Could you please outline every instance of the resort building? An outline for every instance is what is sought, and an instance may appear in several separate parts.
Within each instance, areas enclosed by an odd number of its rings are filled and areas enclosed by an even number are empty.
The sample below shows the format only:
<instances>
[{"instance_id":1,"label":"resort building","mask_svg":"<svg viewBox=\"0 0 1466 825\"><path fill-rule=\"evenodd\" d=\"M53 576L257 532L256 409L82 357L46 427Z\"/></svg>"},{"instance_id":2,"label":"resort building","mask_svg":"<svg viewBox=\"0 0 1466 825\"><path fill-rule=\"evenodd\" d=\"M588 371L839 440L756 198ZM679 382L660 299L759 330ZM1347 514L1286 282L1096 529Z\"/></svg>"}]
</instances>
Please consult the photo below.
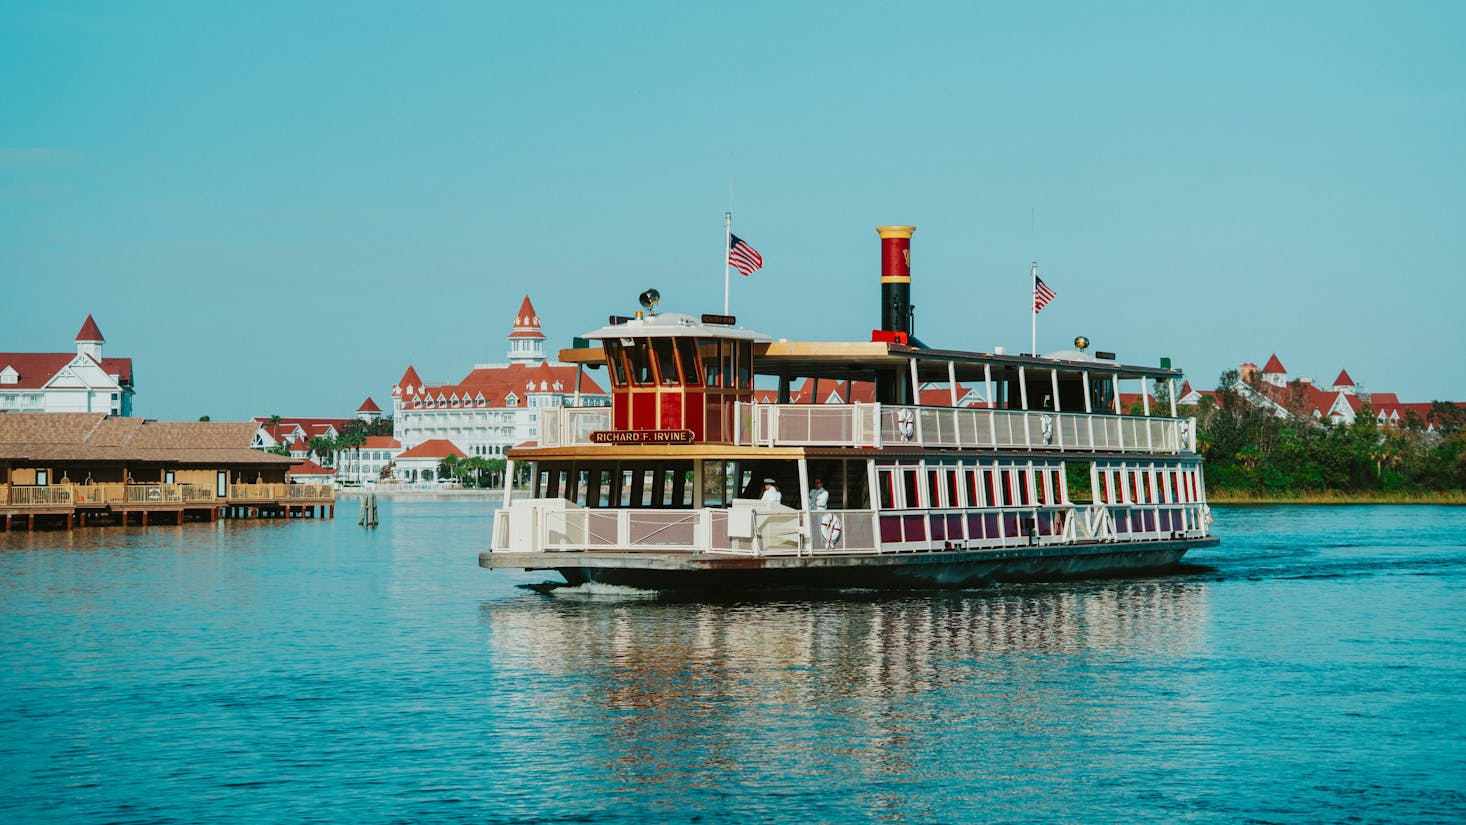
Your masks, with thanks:
<instances>
[{"instance_id":1,"label":"resort building","mask_svg":"<svg viewBox=\"0 0 1466 825\"><path fill-rule=\"evenodd\" d=\"M540 411L549 408L610 406L610 396L579 367L550 362L545 355L540 319L526 295L508 333L507 363L477 365L457 383L424 382L410 365L391 391L395 437L408 451L431 440L447 440L467 456L502 457L511 446L538 439Z\"/></svg>"},{"instance_id":2,"label":"resort building","mask_svg":"<svg viewBox=\"0 0 1466 825\"><path fill-rule=\"evenodd\" d=\"M1396 393L1369 392L1342 368L1331 384L1323 385L1306 375L1290 376L1277 354L1271 354L1260 370L1254 361L1238 365L1238 377L1232 388L1243 398L1280 418L1301 417L1345 425L1355 423L1361 410L1368 406L1379 425L1403 426L1414 416L1427 431L1436 430L1431 402L1401 402ZM1204 397L1215 397L1215 391L1193 389L1188 382L1182 389L1178 404L1195 407ZM1464 407L1465 402L1451 402Z\"/></svg>"},{"instance_id":3,"label":"resort building","mask_svg":"<svg viewBox=\"0 0 1466 825\"><path fill-rule=\"evenodd\" d=\"M254 449L269 451L280 444L292 445L298 442L308 443L310 439L316 437L335 438L355 419L327 418L314 418L256 417L252 419L258 426L250 445Z\"/></svg>"},{"instance_id":4,"label":"resort building","mask_svg":"<svg viewBox=\"0 0 1466 825\"><path fill-rule=\"evenodd\" d=\"M449 457L466 458L466 454L451 442L444 439L431 439L399 454L396 459L393 475L395 479L408 483L433 482L440 479L441 462Z\"/></svg>"},{"instance_id":5,"label":"resort building","mask_svg":"<svg viewBox=\"0 0 1466 825\"><path fill-rule=\"evenodd\" d=\"M75 351L56 353L0 353L0 411L46 412L94 412L122 416L132 416L134 390L132 358L103 357L104 337L92 316L88 315L75 338Z\"/></svg>"},{"instance_id":6,"label":"resort building","mask_svg":"<svg viewBox=\"0 0 1466 825\"><path fill-rule=\"evenodd\" d=\"M391 475L397 476L393 463L403 450L400 441L390 436L367 436L361 446L338 450L335 456L336 481L342 485L358 486L375 483Z\"/></svg>"}]
</instances>

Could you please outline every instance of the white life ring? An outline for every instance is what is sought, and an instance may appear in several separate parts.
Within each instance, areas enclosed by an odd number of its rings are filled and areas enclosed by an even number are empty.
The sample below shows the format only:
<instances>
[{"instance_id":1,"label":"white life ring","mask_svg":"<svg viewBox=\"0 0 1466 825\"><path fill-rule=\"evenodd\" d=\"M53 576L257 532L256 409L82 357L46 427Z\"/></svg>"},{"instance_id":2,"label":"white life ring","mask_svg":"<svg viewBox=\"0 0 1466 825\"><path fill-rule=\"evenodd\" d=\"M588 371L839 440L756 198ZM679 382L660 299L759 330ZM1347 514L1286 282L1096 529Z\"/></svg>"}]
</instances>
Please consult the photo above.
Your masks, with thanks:
<instances>
[{"instance_id":1,"label":"white life ring","mask_svg":"<svg viewBox=\"0 0 1466 825\"><path fill-rule=\"evenodd\" d=\"M833 513L825 513L819 520L820 534L826 548L831 547L839 542L842 532L842 523L840 517Z\"/></svg>"},{"instance_id":2,"label":"white life ring","mask_svg":"<svg viewBox=\"0 0 1466 825\"><path fill-rule=\"evenodd\" d=\"M902 440L907 441L911 440L914 436L915 415L913 410L908 408L904 408L897 411L896 416L896 420L898 432Z\"/></svg>"},{"instance_id":3,"label":"white life ring","mask_svg":"<svg viewBox=\"0 0 1466 825\"><path fill-rule=\"evenodd\" d=\"M156 487L151 487L148 489L147 496L148 500L153 501L161 500L161 489Z\"/></svg>"}]
</instances>

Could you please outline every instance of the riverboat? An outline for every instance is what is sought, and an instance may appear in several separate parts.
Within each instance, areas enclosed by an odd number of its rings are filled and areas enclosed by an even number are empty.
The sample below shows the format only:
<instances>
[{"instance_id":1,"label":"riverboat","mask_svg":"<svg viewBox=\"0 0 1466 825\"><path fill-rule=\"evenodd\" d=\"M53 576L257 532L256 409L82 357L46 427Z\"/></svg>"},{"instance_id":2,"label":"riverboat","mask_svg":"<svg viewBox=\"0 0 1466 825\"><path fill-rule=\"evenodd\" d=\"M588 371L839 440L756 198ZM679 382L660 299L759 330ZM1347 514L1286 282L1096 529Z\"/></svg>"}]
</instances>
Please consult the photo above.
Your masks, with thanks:
<instances>
[{"instance_id":1,"label":"riverboat","mask_svg":"<svg viewBox=\"0 0 1466 825\"><path fill-rule=\"evenodd\" d=\"M643 310L587 334L558 357L580 368L606 368L612 389L612 406L541 409L537 442L509 451L503 506L494 516L490 549L479 556L481 567L556 571L571 585L590 582L665 590L719 591L776 588L964 588L996 582L1136 574L1172 568L1192 548L1214 545L1194 419L1177 416L1177 369L1119 364L1111 354L1076 349L1042 355L948 350L926 346L911 335L910 226L878 227L882 246L882 323L868 341L804 342L781 340L737 326L732 316L657 313L657 291L642 293ZM528 493L517 495L512 482L527 463ZM958 397L966 387L981 388L981 402ZM790 390L799 379L805 388L797 404ZM1152 398L1166 398L1167 409L1152 409Z\"/></svg>"}]
</instances>

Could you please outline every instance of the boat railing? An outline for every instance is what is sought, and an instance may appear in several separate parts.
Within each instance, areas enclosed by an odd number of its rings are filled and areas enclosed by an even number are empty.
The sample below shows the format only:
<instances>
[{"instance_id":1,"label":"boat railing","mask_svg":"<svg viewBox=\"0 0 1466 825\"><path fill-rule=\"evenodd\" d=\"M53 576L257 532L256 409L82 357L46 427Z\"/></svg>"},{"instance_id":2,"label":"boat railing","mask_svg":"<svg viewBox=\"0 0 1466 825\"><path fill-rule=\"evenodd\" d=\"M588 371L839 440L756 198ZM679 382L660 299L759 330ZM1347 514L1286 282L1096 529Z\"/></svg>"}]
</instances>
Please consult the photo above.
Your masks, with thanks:
<instances>
[{"instance_id":1,"label":"boat railing","mask_svg":"<svg viewBox=\"0 0 1466 825\"><path fill-rule=\"evenodd\" d=\"M496 513L492 533L494 550L529 552L598 551L716 553L753 556L923 552L946 549L997 549L1088 542L1118 542L1201 537L1207 534L1205 505L1197 503L1023 506L972 509L804 511L781 507L765 509L746 507L687 509L585 508L559 498L517 500L509 510Z\"/></svg>"},{"instance_id":2,"label":"boat railing","mask_svg":"<svg viewBox=\"0 0 1466 825\"><path fill-rule=\"evenodd\" d=\"M974 448L1106 452L1168 453L1195 452L1195 419L967 408L858 404L740 404L738 444L753 446L806 446Z\"/></svg>"},{"instance_id":3,"label":"boat railing","mask_svg":"<svg viewBox=\"0 0 1466 825\"><path fill-rule=\"evenodd\" d=\"M592 432L612 429L611 407L548 407L540 410L538 440L541 447L561 447L591 444L590 436Z\"/></svg>"}]
</instances>

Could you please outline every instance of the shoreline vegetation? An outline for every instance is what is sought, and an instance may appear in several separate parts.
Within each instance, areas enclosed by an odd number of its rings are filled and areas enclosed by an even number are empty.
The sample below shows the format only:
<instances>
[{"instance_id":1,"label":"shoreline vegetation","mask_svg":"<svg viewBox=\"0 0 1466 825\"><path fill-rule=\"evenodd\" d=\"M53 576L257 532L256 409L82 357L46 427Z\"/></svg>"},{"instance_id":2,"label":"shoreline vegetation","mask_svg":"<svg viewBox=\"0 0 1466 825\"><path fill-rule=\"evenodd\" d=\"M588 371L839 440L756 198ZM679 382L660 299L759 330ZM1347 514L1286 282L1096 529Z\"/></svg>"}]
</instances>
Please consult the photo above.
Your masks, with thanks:
<instances>
[{"instance_id":1,"label":"shoreline vegetation","mask_svg":"<svg viewBox=\"0 0 1466 825\"><path fill-rule=\"evenodd\" d=\"M1208 503L1222 504L1466 504L1466 405L1435 401L1424 419L1411 410L1399 425L1379 424L1368 402L1359 405L1353 423L1335 423L1306 414L1303 387L1291 385L1280 390L1255 384L1243 385L1236 370L1222 373L1216 392L1185 413L1196 416L1198 450L1204 458ZM1282 398L1269 405L1261 401L1267 398Z\"/></svg>"}]
</instances>

